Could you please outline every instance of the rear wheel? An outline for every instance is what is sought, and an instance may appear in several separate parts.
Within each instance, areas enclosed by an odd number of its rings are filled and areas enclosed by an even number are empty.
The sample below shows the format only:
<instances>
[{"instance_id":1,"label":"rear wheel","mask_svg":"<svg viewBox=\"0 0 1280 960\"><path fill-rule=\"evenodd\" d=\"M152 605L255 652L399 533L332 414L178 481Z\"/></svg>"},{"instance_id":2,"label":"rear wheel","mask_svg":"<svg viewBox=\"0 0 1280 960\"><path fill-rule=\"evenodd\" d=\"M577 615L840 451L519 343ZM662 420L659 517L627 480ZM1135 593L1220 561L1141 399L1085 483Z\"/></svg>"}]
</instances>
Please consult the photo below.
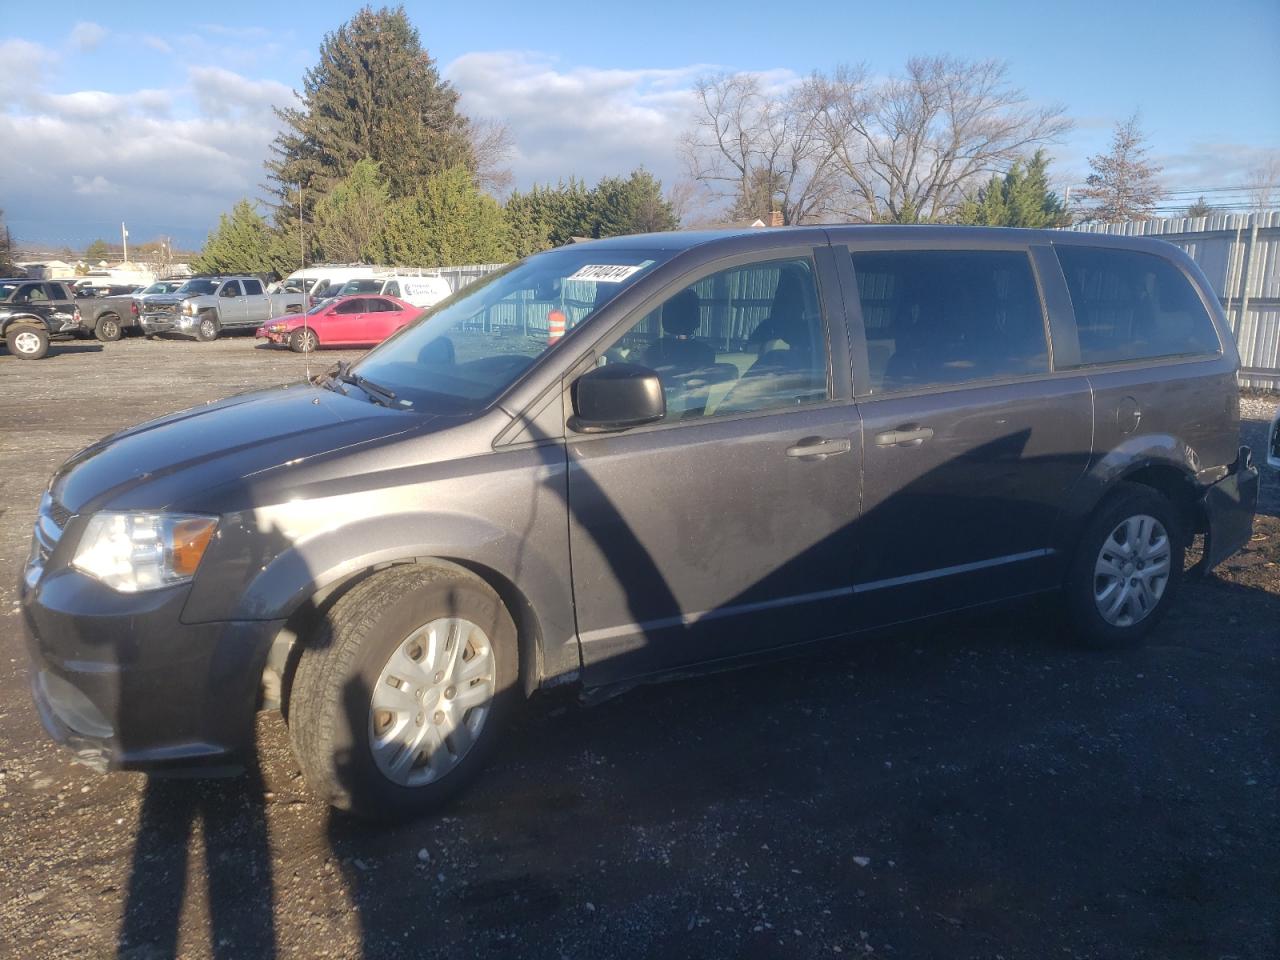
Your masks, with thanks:
<instances>
[{"instance_id":1,"label":"rear wheel","mask_svg":"<svg viewBox=\"0 0 1280 960\"><path fill-rule=\"evenodd\" d=\"M319 348L319 341L314 329L309 327L304 327L295 330L289 337L289 349L299 353L309 353Z\"/></svg>"},{"instance_id":2,"label":"rear wheel","mask_svg":"<svg viewBox=\"0 0 1280 960\"><path fill-rule=\"evenodd\" d=\"M217 339L221 330L220 324L216 316L212 314L204 314L199 319L196 328L196 338L203 342L208 342Z\"/></svg>"},{"instance_id":3,"label":"rear wheel","mask_svg":"<svg viewBox=\"0 0 1280 960\"><path fill-rule=\"evenodd\" d=\"M117 341L121 338L122 332L118 318L113 315L106 315L99 318L95 328L95 335L100 341L107 342Z\"/></svg>"},{"instance_id":4,"label":"rear wheel","mask_svg":"<svg viewBox=\"0 0 1280 960\"><path fill-rule=\"evenodd\" d=\"M516 695L517 647L515 625L501 600L483 581L459 567L414 564L394 567L366 579L334 604L319 631L300 658L289 696L288 724L295 755L312 790L338 808L376 819L393 819L425 812L450 798L478 773L499 740L502 722Z\"/></svg>"},{"instance_id":5,"label":"rear wheel","mask_svg":"<svg viewBox=\"0 0 1280 960\"><path fill-rule=\"evenodd\" d=\"M40 326L32 324L21 324L10 327L6 335L6 342L10 353L22 359L41 359L47 354L49 346L49 336L47 330Z\"/></svg>"},{"instance_id":6,"label":"rear wheel","mask_svg":"<svg viewBox=\"0 0 1280 960\"><path fill-rule=\"evenodd\" d=\"M1102 504L1087 524L1065 584L1067 608L1078 637L1092 647L1114 647L1136 642L1153 628L1166 613L1180 586L1185 550L1184 535L1175 506L1159 492L1140 484L1124 483Z\"/></svg>"}]
</instances>

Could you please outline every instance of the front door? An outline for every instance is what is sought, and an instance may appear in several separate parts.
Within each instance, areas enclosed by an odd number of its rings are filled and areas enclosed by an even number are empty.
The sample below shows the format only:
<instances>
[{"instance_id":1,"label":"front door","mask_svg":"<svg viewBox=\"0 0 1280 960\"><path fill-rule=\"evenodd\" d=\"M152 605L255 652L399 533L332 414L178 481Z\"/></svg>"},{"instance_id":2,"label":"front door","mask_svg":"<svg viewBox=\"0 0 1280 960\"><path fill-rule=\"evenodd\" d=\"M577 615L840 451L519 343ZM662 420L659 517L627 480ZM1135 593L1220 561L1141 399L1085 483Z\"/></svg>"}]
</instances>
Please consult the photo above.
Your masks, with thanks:
<instances>
[{"instance_id":1,"label":"front door","mask_svg":"<svg viewBox=\"0 0 1280 960\"><path fill-rule=\"evenodd\" d=\"M839 292L819 282L812 250L799 255L775 256L710 272L655 304L609 344L600 361L637 363L655 370L665 385L668 412L664 422L618 434L589 436L568 431L570 540L577 621L587 684L607 683L842 633L855 547L851 530L859 509L860 427L850 393ZM830 334L828 319L841 325Z\"/></svg>"},{"instance_id":2,"label":"front door","mask_svg":"<svg viewBox=\"0 0 1280 960\"><path fill-rule=\"evenodd\" d=\"M218 294L218 304L219 321L222 327L232 327L240 325L244 319L244 299L238 280L229 280L224 283Z\"/></svg>"},{"instance_id":3,"label":"front door","mask_svg":"<svg viewBox=\"0 0 1280 960\"><path fill-rule=\"evenodd\" d=\"M328 344L357 344L367 342L364 329L366 312L366 299L362 297L350 297L340 301L330 309L325 318L324 326L321 336L322 341Z\"/></svg>"},{"instance_id":4,"label":"front door","mask_svg":"<svg viewBox=\"0 0 1280 960\"><path fill-rule=\"evenodd\" d=\"M851 255L860 302L868 382L859 389L865 448L864 496L855 587L858 622L873 626L1036 591L1051 586L1061 561L1052 550L1054 524L1068 493L1087 467L1092 438L1092 397L1086 377L1052 374L1039 287L1026 250L857 250Z\"/></svg>"}]
</instances>

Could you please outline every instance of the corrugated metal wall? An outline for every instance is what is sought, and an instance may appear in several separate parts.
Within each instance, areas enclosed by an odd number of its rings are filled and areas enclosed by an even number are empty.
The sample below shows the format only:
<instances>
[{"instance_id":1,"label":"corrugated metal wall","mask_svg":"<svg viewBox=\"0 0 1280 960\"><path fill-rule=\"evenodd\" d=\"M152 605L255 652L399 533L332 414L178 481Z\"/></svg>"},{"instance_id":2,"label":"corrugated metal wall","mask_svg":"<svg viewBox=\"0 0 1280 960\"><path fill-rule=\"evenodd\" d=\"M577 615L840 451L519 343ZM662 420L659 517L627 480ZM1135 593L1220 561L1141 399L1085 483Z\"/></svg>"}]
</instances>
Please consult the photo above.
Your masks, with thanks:
<instances>
[{"instance_id":1,"label":"corrugated metal wall","mask_svg":"<svg viewBox=\"0 0 1280 960\"><path fill-rule=\"evenodd\" d=\"M1241 385L1280 389L1280 211L1256 214L1219 214L1202 218L1179 218L1072 227L1073 231L1116 235L1157 237L1183 248L1201 267L1217 293L1236 338L1242 366Z\"/></svg>"}]
</instances>

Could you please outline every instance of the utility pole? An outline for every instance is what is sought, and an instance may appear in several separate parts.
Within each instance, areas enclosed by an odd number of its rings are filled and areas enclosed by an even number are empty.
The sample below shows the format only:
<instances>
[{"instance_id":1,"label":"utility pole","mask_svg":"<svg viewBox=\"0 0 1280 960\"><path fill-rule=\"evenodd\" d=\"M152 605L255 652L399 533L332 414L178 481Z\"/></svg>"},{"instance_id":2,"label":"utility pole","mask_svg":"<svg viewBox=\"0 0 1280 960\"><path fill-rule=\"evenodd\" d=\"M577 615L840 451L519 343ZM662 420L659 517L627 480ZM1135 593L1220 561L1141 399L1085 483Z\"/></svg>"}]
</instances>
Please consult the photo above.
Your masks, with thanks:
<instances>
[{"instance_id":1,"label":"utility pole","mask_svg":"<svg viewBox=\"0 0 1280 960\"><path fill-rule=\"evenodd\" d=\"M121 225L122 233L123 260L126 264L128 260L127 242L128 232L123 221Z\"/></svg>"}]
</instances>

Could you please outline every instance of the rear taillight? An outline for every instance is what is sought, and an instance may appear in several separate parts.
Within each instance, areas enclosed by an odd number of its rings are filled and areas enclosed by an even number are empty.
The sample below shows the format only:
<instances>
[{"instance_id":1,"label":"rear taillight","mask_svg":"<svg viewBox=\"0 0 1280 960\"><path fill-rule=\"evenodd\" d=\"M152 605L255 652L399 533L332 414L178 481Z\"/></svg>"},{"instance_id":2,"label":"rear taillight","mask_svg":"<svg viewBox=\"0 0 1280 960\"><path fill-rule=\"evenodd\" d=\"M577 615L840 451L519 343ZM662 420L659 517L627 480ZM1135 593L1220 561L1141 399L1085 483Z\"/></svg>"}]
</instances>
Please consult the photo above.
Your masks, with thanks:
<instances>
[{"instance_id":1,"label":"rear taillight","mask_svg":"<svg viewBox=\"0 0 1280 960\"><path fill-rule=\"evenodd\" d=\"M139 309L138 305L136 301L131 301L131 313L135 318L139 316Z\"/></svg>"},{"instance_id":2,"label":"rear taillight","mask_svg":"<svg viewBox=\"0 0 1280 960\"><path fill-rule=\"evenodd\" d=\"M76 324L79 324L81 321L81 312L78 305L74 309L73 314L73 318Z\"/></svg>"}]
</instances>

